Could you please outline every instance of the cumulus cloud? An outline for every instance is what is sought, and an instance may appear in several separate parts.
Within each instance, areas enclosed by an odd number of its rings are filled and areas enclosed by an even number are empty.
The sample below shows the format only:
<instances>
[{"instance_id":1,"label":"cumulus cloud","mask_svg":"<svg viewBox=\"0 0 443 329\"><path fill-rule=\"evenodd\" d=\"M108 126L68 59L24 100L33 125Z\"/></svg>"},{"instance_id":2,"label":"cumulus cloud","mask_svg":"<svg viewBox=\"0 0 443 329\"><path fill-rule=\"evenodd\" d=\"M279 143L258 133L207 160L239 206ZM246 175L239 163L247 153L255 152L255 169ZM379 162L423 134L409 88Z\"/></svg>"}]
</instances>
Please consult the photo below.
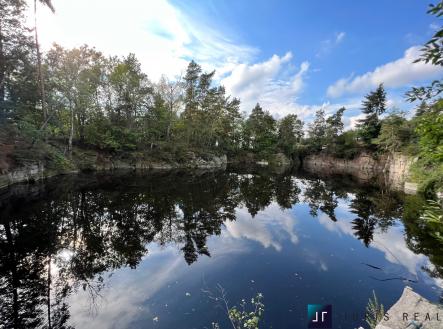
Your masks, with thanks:
<instances>
[{"instance_id":1,"label":"cumulus cloud","mask_svg":"<svg viewBox=\"0 0 443 329\"><path fill-rule=\"evenodd\" d=\"M230 72L221 80L221 84L225 86L228 92L234 96L240 98L242 102L242 110L249 113L258 101L265 109L270 111L277 118L291 113L299 115L303 117L311 112L310 106L304 106L296 103L297 97L304 87L304 79L309 69L310 64L306 61L301 63L298 67L294 67L291 61L293 57L292 53L288 52L283 56L274 55L269 59L265 61L253 64L239 64L234 66Z\"/></svg>"},{"instance_id":2,"label":"cumulus cloud","mask_svg":"<svg viewBox=\"0 0 443 329\"><path fill-rule=\"evenodd\" d=\"M289 62L292 57L292 53L288 52L284 56L280 57L278 55L274 55L268 60L263 62L250 65L246 64L240 64L233 68L229 76L222 80L223 85L234 94L240 94L247 97L257 97L269 84L277 74L285 63Z\"/></svg>"},{"instance_id":3,"label":"cumulus cloud","mask_svg":"<svg viewBox=\"0 0 443 329\"><path fill-rule=\"evenodd\" d=\"M86 44L93 46L107 55L115 55L124 56L131 52L136 54L142 64L143 68L153 80L157 80L163 73L172 78L185 69L189 59L195 59L204 67L223 70L241 62L249 61L257 51L255 48L243 44L221 33L213 27L206 25L199 20L193 19L184 12L166 0L156 0L150 1L128 0L124 2L119 2L103 0L94 0L60 1L54 0L55 14L40 5L39 10L39 23L40 41L44 49L49 49L52 43L56 42L66 47L74 47ZM30 25L32 25L32 1L28 0Z\"/></svg>"},{"instance_id":4,"label":"cumulus cloud","mask_svg":"<svg viewBox=\"0 0 443 329\"><path fill-rule=\"evenodd\" d=\"M327 95L331 97L339 97L345 94L358 93L367 91L375 87L381 83L384 83L386 87L393 88L403 87L417 81L421 81L436 78L443 74L443 68L427 63L421 62L413 63L420 55L420 46L415 46L406 50L403 57L397 60L388 63L378 67L373 71L358 76L341 79L336 82L327 88Z\"/></svg>"},{"instance_id":5,"label":"cumulus cloud","mask_svg":"<svg viewBox=\"0 0 443 329\"><path fill-rule=\"evenodd\" d=\"M299 244L299 239L295 230L296 219L287 211L282 210L277 203L274 202L267 207L265 211L258 213L254 219L248 212L246 208L238 208L236 211L236 220L231 222L229 221L225 222L225 236L226 236L236 239L246 239L258 242L265 248L273 247L276 251L282 251L282 240L288 237L293 244ZM284 232L284 237L279 233Z\"/></svg>"}]
</instances>

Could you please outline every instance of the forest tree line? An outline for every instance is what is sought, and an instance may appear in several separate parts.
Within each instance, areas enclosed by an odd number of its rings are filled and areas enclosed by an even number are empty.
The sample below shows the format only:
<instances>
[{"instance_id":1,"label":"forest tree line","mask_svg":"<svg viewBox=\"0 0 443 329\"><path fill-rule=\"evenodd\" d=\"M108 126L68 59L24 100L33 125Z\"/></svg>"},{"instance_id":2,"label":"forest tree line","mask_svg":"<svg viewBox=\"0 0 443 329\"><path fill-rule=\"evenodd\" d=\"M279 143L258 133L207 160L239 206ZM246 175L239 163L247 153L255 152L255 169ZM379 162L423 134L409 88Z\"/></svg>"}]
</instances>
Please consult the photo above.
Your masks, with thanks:
<instances>
[{"instance_id":1,"label":"forest tree line","mask_svg":"<svg viewBox=\"0 0 443 329\"><path fill-rule=\"evenodd\" d=\"M442 102L439 97L443 84L437 80L430 86L414 88L406 95L410 101L418 101L419 105L412 119L399 110L387 109L386 94L382 84L375 90L367 94L362 102L362 111L365 115L353 129L344 131L343 115L346 109L341 107L334 113L327 113L320 107L311 123L305 124L295 113L276 120L268 111L257 104L248 116L240 111L240 100L227 94L225 88L214 82L214 72L204 72L198 63L191 61L183 75L173 80L163 77L156 83L150 80L133 53L124 57L106 56L94 48L86 45L76 48L66 49L56 44L45 53L41 53L38 43L37 25L28 28L24 14L27 4L21 0L1 0L0 39L0 117L3 127L0 138L33 147L51 144L68 158L75 146L111 152L166 152L177 156L189 151L221 153L230 156L252 153L264 158L283 151L289 158L320 152L339 157L352 158L363 152L392 154L399 151L420 156L422 168L432 168L434 182L442 179L443 145L443 125ZM423 49L423 58L416 59L439 65L443 65L441 45L443 32L437 31L432 40ZM443 11L441 2L428 11L438 17ZM50 1L40 1L53 10Z\"/></svg>"}]
</instances>

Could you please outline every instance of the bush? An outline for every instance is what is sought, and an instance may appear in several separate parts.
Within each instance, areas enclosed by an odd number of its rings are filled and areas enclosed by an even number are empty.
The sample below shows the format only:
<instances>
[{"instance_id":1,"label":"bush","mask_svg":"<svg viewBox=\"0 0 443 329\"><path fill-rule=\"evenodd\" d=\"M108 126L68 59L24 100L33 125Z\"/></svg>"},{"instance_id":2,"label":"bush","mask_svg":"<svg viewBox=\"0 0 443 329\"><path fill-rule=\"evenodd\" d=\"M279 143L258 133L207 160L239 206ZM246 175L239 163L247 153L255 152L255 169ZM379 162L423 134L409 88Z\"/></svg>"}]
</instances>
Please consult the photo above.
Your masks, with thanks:
<instances>
[{"instance_id":1,"label":"bush","mask_svg":"<svg viewBox=\"0 0 443 329\"><path fill-rule=\"evenodd\" d=\"M435 163L427 159L421 158L411 166L411 179L419 184L419 191L429 197L433 196L436 192L443 191L443 163Z\"/></svg>"}]
</instances>

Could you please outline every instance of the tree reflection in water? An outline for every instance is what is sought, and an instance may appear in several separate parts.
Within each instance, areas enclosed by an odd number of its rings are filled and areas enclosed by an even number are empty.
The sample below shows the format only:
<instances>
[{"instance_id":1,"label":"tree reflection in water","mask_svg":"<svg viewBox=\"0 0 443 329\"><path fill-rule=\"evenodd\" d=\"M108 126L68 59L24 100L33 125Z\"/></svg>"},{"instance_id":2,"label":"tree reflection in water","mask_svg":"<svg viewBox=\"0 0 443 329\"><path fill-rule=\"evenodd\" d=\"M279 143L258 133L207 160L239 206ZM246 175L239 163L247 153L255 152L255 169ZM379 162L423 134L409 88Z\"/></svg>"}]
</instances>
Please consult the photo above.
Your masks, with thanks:
<instances>
[{"instance_id":1,"label":"tree reflection in water","mask_svg":"<svg viewBox=\"0 0 443 329\"><path fill-rule=\"evenodd\" d=\"M223 222L236 220L236 208L244 206L253 217L275 201L283 209L289 209L300 201L309 205L313 217L321 211L333 221L337 221L336 209L340 199L350 200L349 205L356 217L353 221L354 235L368 247L377 228L384 230L401 217L404 209L403 198L393 193L384 193L375 189L348 188L342 180L298 179L291 175L258 173L245 175L223 172L219 173L159 173L142 176L137 174L129 175L64 177L46 184L31 186L20 192L13 188L0 202L0 318L1 328L68 328L69 310L66 297L79 289L87 291L94 302L107 282L104 274L122 267L136 268L148 251L147 246L153 242L160 245L175 244L182 250L186 262L190 265L202 255L211 256L206 242L208 237L221 234ZM436 265L431 274L442 277L442 255L430 247L429 238L407 221L406 226L408 245L414 252L428 254Z\"/></svg>"}]
</instances>

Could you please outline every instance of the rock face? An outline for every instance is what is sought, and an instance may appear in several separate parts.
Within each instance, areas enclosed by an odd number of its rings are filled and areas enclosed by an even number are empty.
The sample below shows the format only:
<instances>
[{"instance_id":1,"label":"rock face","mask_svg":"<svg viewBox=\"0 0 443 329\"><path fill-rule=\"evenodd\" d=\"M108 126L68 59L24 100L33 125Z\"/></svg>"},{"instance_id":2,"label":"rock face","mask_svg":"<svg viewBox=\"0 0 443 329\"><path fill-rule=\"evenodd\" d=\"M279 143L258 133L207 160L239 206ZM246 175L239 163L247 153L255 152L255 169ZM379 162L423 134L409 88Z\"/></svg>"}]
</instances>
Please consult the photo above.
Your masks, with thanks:
<instances>
[{"instance_id":1,"label":"rock face","mask_svg":"<svg viewBox=\"0 0 443 329\"><path fill-rule=\"evenodd\" d=\"M34 164L30 164L10 171L8 171L0 175L0 188L16 183L21 182L30 182L39 180L45 177L45 169L43 163L38 163Z\"/></svg>"},{"instance_id":2,"label":"rock face","mask_svg":"<svg viewBox=\"0 0 443 329\"><path fill-rule=\"evenodd\" d=\"M341 159L326 155L313 155L306 157L303 161L303 168L309 172L319 174L345 174L353 176L363 183L372 182L380 184L384 184L395 190L404 190L406 182L408 178L410 166L415 160L402 154L397 153L392 156L384 156L377 159L367 154L363 154L351 160L345 159ZM408 192L413 192L411 186Z\"/></svg>"},{"instance_id":3,"label":"rock face","mask_svg":"<svg viewBox=\"0 0 443 329\"><path fill-rule=\"evenodd\" d=\"M0 176L0 189L16 183L27 182L31 182L57 175L82 171L94 171L115 170L119 169L128 170L139 170L162 169L166 170L173 169L182 169L186 168L193 169L204 169L209 170L226 168L227 163L227 159L226 155L218 156L211 156L199 157L192 153L187 154L186 160L181 162L152 160L148 158L138 157L134 157L125 159L113 157L91 152L82 155L81 159L74 160L75 168L69 171L63 170L49 170L40 162L27 164L27 165L2 172Z\"/></svg>"},{"instance_id":4,"label":"rock face","mask_svg":"<svg viewBox=\"0 0 443 329\"><path fill-rule=\"evenodd\" d=\"M376 329L401 329L408 328L439 329L443 328L443 307L433 304L415 292L409 287L405 287L400 299L388 310L383 320L377 325Z\"/></svg>"},{"instance_id":5,"label":"rock face","mask_svg":"<svg viewBox=\"0 0 443 329\"><path fill-rule=\"evenodd\" d=\"M135 157L130 159L126 159L107 157L98 154L94 159L90 159L88 163L83 162L79 167L83 170L103 170L126 169L138 170L159 169L180 169L184 168L195 169L222 169L226 167L227 163L227 159L226 155L218 156L212 156L200 157L191 152L187 154L186 160L181 162L153 160L148 158L140 157Z\"/></svg>"},{"instance_id":6,"label":"rock face","mask_svg":"<svg viewBox=\"0 0 443 329\"><path fill-rule=\"evenodd\" d=\"M415 161L416 159L397 153L395 155L384 160L388 167L387 169L388 173L388 183L396 189L403 190L405 191L405 185L409 177L409 171L411 166ZM408 192L412 192L412 187L410 183Z\"/></svg>"}]
</instances>

